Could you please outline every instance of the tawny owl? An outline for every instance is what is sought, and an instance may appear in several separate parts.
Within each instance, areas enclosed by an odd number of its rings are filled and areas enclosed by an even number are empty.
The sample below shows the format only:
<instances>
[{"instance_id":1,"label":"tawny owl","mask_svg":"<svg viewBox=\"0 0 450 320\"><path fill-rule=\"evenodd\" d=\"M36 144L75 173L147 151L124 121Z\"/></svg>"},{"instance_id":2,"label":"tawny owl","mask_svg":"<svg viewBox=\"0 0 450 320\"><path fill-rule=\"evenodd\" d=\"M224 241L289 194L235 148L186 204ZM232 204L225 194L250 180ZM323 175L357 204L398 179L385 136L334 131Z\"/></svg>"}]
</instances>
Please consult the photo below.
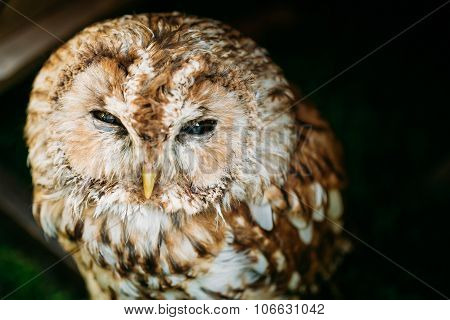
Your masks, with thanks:
<instances>
[{"instance_id":1,"label":"tawny owl","mask_svg":"<svg viewBox=\"0 0 450 320\"><path fill-rule=\"evenodd\" d=\"M228 26L213 20L172 13L131 15L95 24L85 29L53 53L37 76L31 95L25 132L34 187L33 214L47 235L56 237L67 251L72 252L92 298L145 298L168 299L191 298L280 298L301 297L317 290L319 279L330 277L345 246L339 227L342 210L340 191L343 173L340 148L328 125L312 106L294 105L295 97L281 70L255 42Z\"/></svg>"}]
</instances>

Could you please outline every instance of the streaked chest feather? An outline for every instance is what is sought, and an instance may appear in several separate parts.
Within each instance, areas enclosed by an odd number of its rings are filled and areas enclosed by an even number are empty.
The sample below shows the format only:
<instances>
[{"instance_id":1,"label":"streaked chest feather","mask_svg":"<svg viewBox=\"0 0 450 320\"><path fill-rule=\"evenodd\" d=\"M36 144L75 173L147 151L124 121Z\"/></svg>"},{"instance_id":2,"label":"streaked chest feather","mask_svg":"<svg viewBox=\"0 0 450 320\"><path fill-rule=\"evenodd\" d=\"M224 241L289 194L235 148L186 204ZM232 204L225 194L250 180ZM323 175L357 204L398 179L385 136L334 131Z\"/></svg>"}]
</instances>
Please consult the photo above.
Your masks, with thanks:
<instances>
[{"instance_id":1,"label":"streaked chest feather","mask_svg":"<svg viewBox=\"0 0 450 320\"><path fill-rule=\"evenodd\" d=\"M273 232L268 233L253 223L247 208L243 206L225 214L223 221L214 213L186 218L171 216L159 211L143 209L125 220L114 215L106 215L95 218L86 211L84 219L71 219L61 217L56 220L59 237L66 250L77 250L74 256L93 298L155 298L159 299L192 298L200 299L217 298L242 298L261 297L272 298L287 290L297 291L300 284L300 274L296 271L297 265L296 255L302 250L302 245L298 238L298 234L292 226L279 220Z\"/></svg>"}]
</instances>

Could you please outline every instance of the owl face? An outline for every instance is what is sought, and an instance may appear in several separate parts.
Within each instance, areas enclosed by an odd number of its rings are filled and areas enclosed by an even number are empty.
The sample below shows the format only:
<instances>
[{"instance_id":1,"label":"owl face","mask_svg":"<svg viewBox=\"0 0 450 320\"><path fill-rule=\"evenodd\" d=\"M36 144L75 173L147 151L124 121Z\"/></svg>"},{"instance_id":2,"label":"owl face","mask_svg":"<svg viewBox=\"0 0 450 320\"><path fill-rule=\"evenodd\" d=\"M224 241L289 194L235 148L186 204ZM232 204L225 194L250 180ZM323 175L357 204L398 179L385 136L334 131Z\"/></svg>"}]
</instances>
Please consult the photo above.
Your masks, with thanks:
<instances>
[{"instance_id":1,"label":"owl face","mask_svg":"<svg viewBox=\"0 0 450 320\"><path fill-rule=\"evenodd\" d=\"M242 80L224 78L236 75L231 72L219 72L222 78L215 78L216 70L210 70L213 63L208 65L199 57L187 61L171 72L163 70L158 74L171 73L160 81L136 81L136 75L130 75L127 70L140 67L131 65L125 66L110 58L99 59L76 76L71 87L61 98L61 106L53 117L53 123L70 167L75 174L84 178L117 186L128 193L127 198L131 197L140 203L148 202L158 206L167 207L182 194L191 202L197 194L205 198L205 205L222 195L239 169L243 171L252 147L255 143L252 133L256 130L254 97ZM143 171L154 174L154 189L146 196L143 188ZM227 88L227 81L236 81L235 88ZM146 96L141 92L153 92Z\"/></svg>"},{"instance_id":2,"label":"owl face","mask_svg":"<svg viewBox=\"0 0 450 320\"><path fill-rule=\"evenodd\" d=\"M281 179L286 170L291 138L289 117L282 117L283 127L276 122L267 127L262 119L262 109L257 107L270 91L267 87L277 83L272 79L260 79L229 55L238 49L231 48L225 60L211 44L205 51L207 36L193 37L194 29L172 22L143 28L142 23L148 23L142 16L136 25L129 21L110 30L106 22L101 30L121 41L105 42L105 36L80 46L80 41L76 42L75 58L59 67L58 80L52 83L57 96L50 103L53 109L48 118L48 147L46 151L49 159L54 158L54 185L66 190L70 196L92 201L104 209L118 204L155 206L169 212L183 212L194 214L202 210L230 205L233 200L262 196L259 190L272 179ZM216 29L218 39L210 41L218 48L225 46L221 29L209 21Z\"/></svg>"}]
</instances>

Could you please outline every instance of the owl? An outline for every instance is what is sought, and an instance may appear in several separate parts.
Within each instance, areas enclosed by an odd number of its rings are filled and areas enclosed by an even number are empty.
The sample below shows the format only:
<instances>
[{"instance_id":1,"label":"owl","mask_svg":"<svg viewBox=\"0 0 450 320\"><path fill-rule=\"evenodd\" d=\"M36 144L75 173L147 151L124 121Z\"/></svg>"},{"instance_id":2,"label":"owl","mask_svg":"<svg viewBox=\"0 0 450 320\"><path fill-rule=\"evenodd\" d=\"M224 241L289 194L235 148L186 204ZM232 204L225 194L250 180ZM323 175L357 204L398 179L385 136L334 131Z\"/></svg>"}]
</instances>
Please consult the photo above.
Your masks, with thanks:
<instances>
[{"instance_id":1,"label":"owl","mask_svg":"<svg viewBox=\"0 0 450 320\"><path fill-rule=\"evenodd\" d=\"M296 103L296 95L280 69L269 57L265 49L229 26L217 21L178 13L128 15L89 26L55 51L41 69L34 82L27 113L25 132L33 184L33 215L46 234L57 239L74 258L91 297L95 299L251 299L300 298L317 292L319 284L330 277L348 246L341 232L343 169L341 163L341 149L329 126L312 106Z\"/></svg>"}]
</instances>

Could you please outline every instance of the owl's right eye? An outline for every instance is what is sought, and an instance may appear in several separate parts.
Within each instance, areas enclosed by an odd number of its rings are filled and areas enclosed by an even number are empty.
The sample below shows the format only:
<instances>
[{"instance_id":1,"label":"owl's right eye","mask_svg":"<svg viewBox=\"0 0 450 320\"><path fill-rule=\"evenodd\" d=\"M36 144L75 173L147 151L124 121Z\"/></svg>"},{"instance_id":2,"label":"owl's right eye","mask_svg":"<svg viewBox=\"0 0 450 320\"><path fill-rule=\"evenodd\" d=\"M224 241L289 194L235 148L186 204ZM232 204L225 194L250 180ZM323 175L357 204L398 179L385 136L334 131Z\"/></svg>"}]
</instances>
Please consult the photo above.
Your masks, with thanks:
<instances>
[{"instance_id":1,"label":"owl's right eye","mask_svg":"<svg viewBox=\"0 0 450 320\"><path fill-rule=\"evenodd\" d=\"M115 125L123 127L122 123L121 122L118 118L107 112L99 110L95 110L91 112L92 116L96 119L109 124L111 125Z\"/></svg>"}]
</instances>

